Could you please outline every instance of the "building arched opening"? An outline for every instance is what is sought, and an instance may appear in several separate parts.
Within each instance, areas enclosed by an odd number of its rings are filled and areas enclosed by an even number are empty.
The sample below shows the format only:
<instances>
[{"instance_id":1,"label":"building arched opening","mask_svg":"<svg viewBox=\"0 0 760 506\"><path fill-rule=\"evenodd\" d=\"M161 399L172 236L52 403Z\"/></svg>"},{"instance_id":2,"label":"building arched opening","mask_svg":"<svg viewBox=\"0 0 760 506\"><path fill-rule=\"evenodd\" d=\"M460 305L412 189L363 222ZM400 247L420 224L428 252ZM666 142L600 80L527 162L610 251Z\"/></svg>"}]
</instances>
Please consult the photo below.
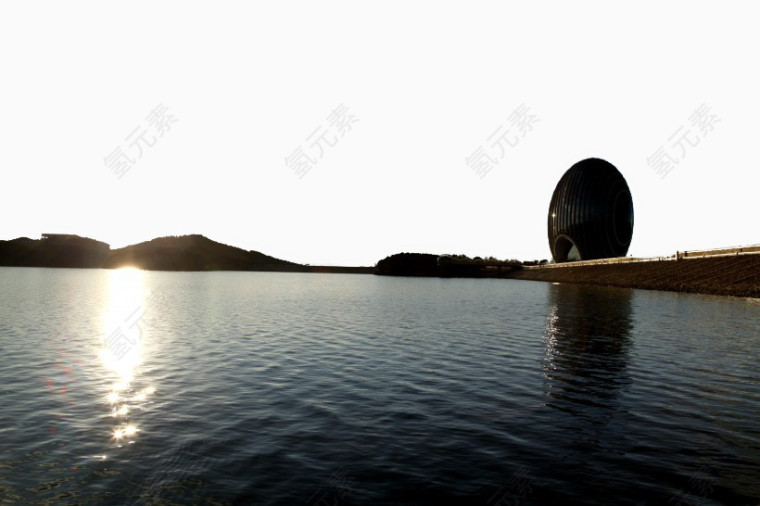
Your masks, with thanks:
<instances>
[{"instance_id":1,"label":"building arched opening","mask_svg":"<svg viewBox=\"0 0 760 506\"><path fill-rule=\"evenodd\" d=\"M554 250L555 255L554 258L556 263L581 260L581 255L575 243L568 237L564 235L562 235L556 238Z\"/></svg>"}]
</instances>

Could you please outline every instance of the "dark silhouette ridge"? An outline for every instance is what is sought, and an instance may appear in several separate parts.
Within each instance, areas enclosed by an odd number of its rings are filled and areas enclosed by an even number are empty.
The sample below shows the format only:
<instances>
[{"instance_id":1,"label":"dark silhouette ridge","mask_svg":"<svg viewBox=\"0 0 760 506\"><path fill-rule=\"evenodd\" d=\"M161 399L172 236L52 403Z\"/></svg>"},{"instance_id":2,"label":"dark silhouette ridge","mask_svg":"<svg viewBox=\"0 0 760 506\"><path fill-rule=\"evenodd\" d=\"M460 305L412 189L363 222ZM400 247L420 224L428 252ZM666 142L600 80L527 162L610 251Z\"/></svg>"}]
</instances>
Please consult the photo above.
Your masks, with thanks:
<instances>
[{"instance_id":1,"label":"dark silhouette ridge","mask_svg":"<svg viewBox=\"0 0 760 506\"><path fill-rule=\"evenodd\" d=\"M25 237L0 242L0 266L35 267L113 268L132 267L149 270L186 271L210 271L215 270L346 273L373 273L374 267L341 267L304 265L272 257L256 251L250 251L216 242L201 235L174 236L164 237L114 250L106 243L70 234L43 234L43 239L36 240Z\"/></svg>"},{"instance_id":2,"label":"dark silhouette ridge","mask_svg":"<svg viewBox=\"0 0 760 506\"><path fill-rule=\"evenodd\" d=\"M134 267L147 270L188 271L233 270L282 270L303 271L305 266L266 255L256 251L249 251L216 242L201 235L186 235L188 236L164 237L111 251L104 259L101 266L107 268Z\"/></svg>"},{"instance_id":3,"label":"dark silhouette ridge","mask_svg":"<svg viewBox=\"0 0 760 506\"><path fill-rule=\"evenodd\" d=\"M42 239L36 240L24 237L6 241L0 241L0 266L51 267L90 268L100 267L100 264L110 249L108 244L88 238L73 235L57 234L43 234Z\"/></svg>"}]
</instances>

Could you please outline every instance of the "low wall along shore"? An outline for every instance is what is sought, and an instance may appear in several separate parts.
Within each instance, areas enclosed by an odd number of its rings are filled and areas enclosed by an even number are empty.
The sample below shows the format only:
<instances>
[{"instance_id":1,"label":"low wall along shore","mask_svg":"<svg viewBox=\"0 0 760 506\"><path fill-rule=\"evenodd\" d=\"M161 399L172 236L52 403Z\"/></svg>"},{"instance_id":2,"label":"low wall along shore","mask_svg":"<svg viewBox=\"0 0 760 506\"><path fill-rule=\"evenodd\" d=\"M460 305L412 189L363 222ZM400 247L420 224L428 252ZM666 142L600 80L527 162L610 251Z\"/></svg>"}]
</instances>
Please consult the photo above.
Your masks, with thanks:
<instances>
[{"instance_id":1,"label":"low wall along shore","mask_svg":"<svg viewBox=\"0 0 760 506\"><path fill-rule=\"evenodd\" d=\"M521 270L510 273L509 278L553 282L583 283L609 286L746 297L760 297L760 246L726 248L718 250L678 252L670 257L648 258L623 258L550 264L539 266L526 266Z\"/></svg>"}]
</instances>

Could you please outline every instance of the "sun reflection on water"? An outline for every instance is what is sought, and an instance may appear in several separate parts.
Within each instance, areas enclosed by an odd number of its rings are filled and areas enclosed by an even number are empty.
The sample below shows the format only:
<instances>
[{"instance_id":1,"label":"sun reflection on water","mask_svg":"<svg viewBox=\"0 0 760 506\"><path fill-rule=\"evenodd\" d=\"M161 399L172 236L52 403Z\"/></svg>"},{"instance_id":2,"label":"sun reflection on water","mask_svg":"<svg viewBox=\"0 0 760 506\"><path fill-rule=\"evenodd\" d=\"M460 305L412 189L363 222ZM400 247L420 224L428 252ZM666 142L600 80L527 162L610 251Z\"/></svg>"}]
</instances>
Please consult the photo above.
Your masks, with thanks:
<instances>
[{"instance_id":1,"label":"sun reflection on water","mask_svg":"<svg viewBox=\"0 0 760 506\"><path fill-rule=\"evenodd\" d=\"M546 379L550 379L546 370L557 370L556 361L558 355L562 353L559 348L558 343L558 336L561 330L558 324L559 317L557 304L553 304L545 323L545 332L544 332L546 364L543 375Z\"/></svg>"},{"instance_id":2,"label":"sun reflection on water","mask_svg":"<svg viewBox=\"0 0 760 506\"><path fill-rule=\"evenodd\" d=\"M141 321L156 291L149 294L145 286L143 270L121 269L110 272L108 306L104 317L103 334L99 356L102 364L110 378L111 384L110 389L105 396L112 417L117 419L117 426L112 428L111 439L121 446L122 440L133 444L140 429L131 418L131 413L142 408L148 397L155 393L155 386L149 386L136 390L135 385L140 383L139 370L147 349L141 326Z\"/></svg>"}]
</instances>

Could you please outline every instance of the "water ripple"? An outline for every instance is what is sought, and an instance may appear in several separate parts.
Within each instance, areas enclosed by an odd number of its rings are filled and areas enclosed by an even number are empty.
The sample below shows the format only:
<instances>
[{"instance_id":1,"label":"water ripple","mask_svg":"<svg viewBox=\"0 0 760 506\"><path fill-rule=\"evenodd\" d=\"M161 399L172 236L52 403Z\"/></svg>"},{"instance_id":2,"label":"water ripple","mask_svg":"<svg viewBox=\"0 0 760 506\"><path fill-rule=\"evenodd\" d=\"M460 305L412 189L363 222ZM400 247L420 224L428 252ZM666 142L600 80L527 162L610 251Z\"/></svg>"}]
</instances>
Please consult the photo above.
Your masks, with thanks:
<instances>
[{"instance_id":1,"label":"water ripple","mask_svg":"<svg viewBox=\"0 0 760 506\"><path fill-rule=\"evenodd\" d=\"M126 275L94 270L0 268L0 390L5 401L0 427L0 494L11 503L144 503L367 504L610 504L676 503L755 504L760 500L760 421L752 414L760 412L760 306L745 300L502 280L381 278L372 276L259 273L145 273ZM138 307L139 353L128 367L108 368L102 357L108 327L127 318ZM113 438L131 424L136 428L131 438Z\"/></svg>"}]
</instances>

